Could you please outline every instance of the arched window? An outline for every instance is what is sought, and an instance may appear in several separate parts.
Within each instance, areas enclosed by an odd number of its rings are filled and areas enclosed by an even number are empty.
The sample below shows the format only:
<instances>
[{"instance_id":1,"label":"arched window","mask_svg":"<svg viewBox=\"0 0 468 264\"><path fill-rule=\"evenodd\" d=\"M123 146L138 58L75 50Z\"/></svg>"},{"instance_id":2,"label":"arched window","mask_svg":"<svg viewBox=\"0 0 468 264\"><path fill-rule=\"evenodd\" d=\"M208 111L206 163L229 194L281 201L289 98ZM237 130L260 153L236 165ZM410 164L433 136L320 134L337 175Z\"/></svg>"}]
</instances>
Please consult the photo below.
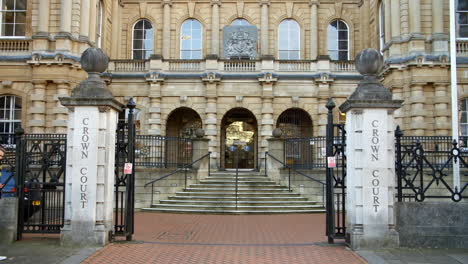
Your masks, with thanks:
<instances>
[{"instance_id":1,"label":"arched window","mask_svg":"<svg viewBox=\"0 0 468 264\"><path fill-rule=\"evenodd\" d=\"M335 20L329 24L328 29L328 54L332 60L349 60L349 40L348 27L343 21Z\"/></svg>"},{"instance_id":2,"label":"arched window","mask_svg":"<svg viewBox=\"0 0 468 264\"><path fill-rule=\"evenodd\" d=\"M133 38L132 59L148 59L153 52L153 27L151 23L146 19L142 19L135 23L133 30Z\"/></svg>"},{"instance_id":3,"label":"arched window","mask_svg":"<svg viewBox=\"0 0 468 264\"><path fill-rule=\"evenodd\" d=\"M284 111L278 118L277 124L277 128L280 128L282 131L282 138L303 138L312 137L312 121L309 114L305 111L301 109L297 108L291 108Z\"/></svg>"},{"instance_id":4,"label":"arched window","mask_svg":"<svg viewBox=\"0 0 468 264\"><path fill-rule=\"evenodd\" d=\"M19 97L11 95L7 95L5 96L0 96L0 144L5 145L14 144L14 133L15 129L21 126L22 99Z\"/></svg>"},{"instance_id":5,"label":"arched window","mask_svg":"<svg viewBox=\"0 0 468 264\"><path fill-rule=\"evenodd\" d=\"M189 19L184 21L181 27L181 44L180 59L202 59L202 28L201 23L194 19Z\"/></svg>"},{"instance_id":6,"label":"arched window","mask_svg":"<svg viewBox=\"0 0 468 264\"><path fill-rule=\"evenodd\" d=\"M291 19L286 19L281 22L279 26L278 33L278 55L279 59L284 59L295 60L300 59L300 29L299 25L295 20Z\"/></svg>"},{"instance_id":7,"label":"arched window","mask_svg":"<svg viewBox=\"0 0 468 264\"><path fill-rule=\"evenodd\" d=\"M458 39L459 38L468 38L468 1L464 0L459 0L455 2L457 3L456 13L457 34Z\"/></svg>"},{"instance_id":8,"label":"arched window","mask_svg":"<svg viewBox=\"0 0 468 264\"><path fill-rule=\"evenodd\" d=\"M379 5L379 34L380 46L380 50L382 51L385 45L385 6L383 1L381 1Z\"/></svg>"},{"instance_id":9,"label":"arched window","mask_svg":"<svg viewBox=\"0 0 468 264\"><path fill-rule=\"evenodd\" d=\"M231 24L233 26L249 26L250 24L246 19L240 18L236 18L238 19L233 20Z\"/></svg>"},{"instance_id":10,"label":"arched window","mask_svg":"<svg viewBox=\"0 0 468 264\"><path fill-rule=\"evenodd\" d=\"M27 0L9 0L7 1L2 1L2 4L0 6L0 19L1 23L0 30L0 35L4 37L25 37L26 21L26 14Z\"/></svg>"},{"instance_id":11,"label":"arched window","mask_svg":"<svg viewBox=\"0 0 468 264\"><path fill-rule=\"evenodd\" d=\"M102 36L103 12L103 5L102 0L100 0L98 3L97 16L98 14L97 21L96 40L96 44L98 48L101 48Z\"/></svg>"}]
</instances>

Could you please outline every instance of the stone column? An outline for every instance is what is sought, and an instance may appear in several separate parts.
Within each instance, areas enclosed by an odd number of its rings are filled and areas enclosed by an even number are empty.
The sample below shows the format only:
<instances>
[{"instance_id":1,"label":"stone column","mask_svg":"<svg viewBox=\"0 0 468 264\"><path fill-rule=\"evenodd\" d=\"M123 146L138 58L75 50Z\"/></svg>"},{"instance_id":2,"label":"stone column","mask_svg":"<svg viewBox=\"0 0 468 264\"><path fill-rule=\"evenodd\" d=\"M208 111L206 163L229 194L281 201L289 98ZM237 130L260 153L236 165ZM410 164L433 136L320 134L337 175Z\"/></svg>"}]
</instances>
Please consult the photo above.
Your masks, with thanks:
<instances>
[{"instance_id":1,"label":"stone column","mask_svg":"<svg viewBox=\"0 0 468 264\"><path fill-rule=\"evenodd\" d=\"M401 27L400 10L400 0L391 0L391 16L387 19L391 19L390 24L391 22L391 34L392 40L397 40L401 38L401 30L400 25ZM390 56L395 55L400 55L401 53L400 48L400 44L395 43L391 45L390 50ZM387 24L390 21L386 21Z\"/></svg>"},{"instance_id":2,"label":"stone column","mask_svg":"<svg viewBox=\"0 0 468 264\"><path fill-rule=\"evenodd\" d=\"M409 102L411 106L411 125L412 135L417 136L424 136L425 128L426 126L425 121L425 117L426 113L424 107L425 99L423 89L423 84L413 84L411 87L411 96Z\"/></svg>"},{"instance_id":3,"label":"stone column","mask_svg":"<svg viewBox=\"0 0 468 264\"><path fill-rule=\"evenodd\" d=\"M203 137L204 133L203 129L196 130L197 138L193 139L193 160L196 160L201 158L208 153L208 151L209 139ZM197 169L197 180L202 180L207 178L208 174L209 162L209 158L207 157L202 159L198 162L193 165L193 169Z\"/></svg>"},{"instance_id":4,"label":"stone column","mask_svg":"<svg viewBox=\"0 0 468 264\"><path fill-rule=\"evenodd\" d=\"M435 126L435 136L449 136L451 124L450 123L450 118L451 112L449 107L450 103L450 97L448 94L448 89L449 85L445 83L434 83L435 91L434 104Z\"/></svg>"},{"instance_id":5,"label":"stone column","mask_svg":"<svg viewBox=\"0 0 468 264\"><path fill-rule=\"evenodd\" d=\"M439 55L443 54L448 55L449 51L448 43L448 34L444 34L444 0L432 0L432 38L433 42L432 45L434 54Z\"/></svg>"},{"instance_id":6,"label":"stone column","mask_svg":"<svg viewBox=\"0 0 468 264\"><path fill-rule=\"evenodd\" d=\"M72 0L61 0L61 10L60 31L62 32L66 32L70 33L71 31L72 5Z\"/></svg>"},{"instance_id":7,"label":"stone column","mask_svg":"<svg viewBox=\"0 0 468 264\"><path fill-rule=\"evenodd\" d=\"M421 7L420 4L420 0L413 0L409 1L409 7L410 27L410 32L413 33L421 33L421 16L420 11Z\"/></svg>"},{"instance_id":8,"label":"stone column","mask_svg":"<svg viewBox=\"0 0 468 264\"><path fill-rule=\"evenodd\" d=\"M114 99L112 93L108 90L104 81L99 77L99 73L104 72L108 64L108 57L100 49L90 48L83 53L81 59L82 68L90 75L87 80L81 82L73 91L71 97L61 97L60 101L70 109L69 113L67 153L66 183L65 190L65 224L61 231L61 243L67 245L92 246L102 246L108 243L113 229L113 213L115 154L115 143L118 114L123 105Z\"/></svg>"},{"instance_id":9,"label":"stone column","mask_svg":"<svg viewBox=\"0 0 468 264\"><path fill-rule=\"evenodd\" d=\"M82 0L81 3L80 22L80 37L83 39L88 39L89 35L89 23L90 17L89 19L90 13L90 1L84 0Z\"/></svg>"},{"instance_id":10,"label":"stone column","mask_svg":"<svg viewBox=\"0 0 468 264\"><path fill-rule=\"evenodd\" d=\"M49 29L49 24L50 14L49 16L50 10L50 1L48 0L43 0L39 1L39 17L38 30L38 34L44 35L48 35Z\"/></svg>"},{"instance_id":11,"label":"stone column","mask_svg":"<svg viewBox=\"0 0 468 264\"><path fill-rule=\"evenodd\" d=\"M205 111L206 115L205 124L205 130L206 136L209 140L209 150L212 154L211 155L211 168L217 168L219 161L219 154L217 150L218 146L217 111L217 87L221 79L217 73L210 72L202 79L205 83L206 87L206 106Z\"/></svg>"},{"instance_id":12,"label":"stone column","mask_svg":"<svg viewBox=\"0 0 468 264\"><path fill-rule=\"evenodd\" d=\"M32 133L45 133L45 124L46 102L46 96L45 94L47 85L47 81L33 81L34 89L33 87L33 92L30 97L32 102L32 106L29 111L31 114L32 119L28 121Z\"/></svg>"},{"instance_id":13,"label":"stone column","mask_svg":"<svg viewBox=\"0 0 468 264\"><path fill-rule=\"evenodd\" d=\"M347 113L346 127L347 135L347 173L346 182L347 186L346 201L347 231L350 238L350 247L354 250L370 248L393 247L399 247L399 236L395 228L394 198L395 194L395 164L394 133L395 125L392 114L394 110L401 106L403 100L393 100L392 95L377 79L377 75L383 65L383 56L375 49L366 49L358 54L356 58L356 69L365 76L355 91L340 108L341 112Z\"/></svg>"},{"instance_id":14,"label":"stone column","mask_svg":"<svg viewBox=\"0 0 468 264\"><path fill-rule=\"evenodd\" d=\"M163 15L163 33L162 31L163 36L162 51L163 58L168 59L170 58L170 53L171 43L170 39L171 27L171 8L172 2L169 0L164 0L163 3L164 12Z\"/></svg>"},{"instance_id":15,"label":"stone column","mask_svg":"<svg viewBox=\"0 0 468 264\"><path fill-rule=\"evenodd\" d=\"M261 151L259 153L259 167L264 169L264 154L268 149L268 145L267 138L270 138L272 135L274 121L273 118L274 109L273 111L273 86L277 79L271 72L268 72L263 74L259 79L262 85L262 118L260 124L260 147Z\"/></svg>"},{"instance_id":16,"label":"stone column","mask_svg":"<svg viewBox=\"0 0 468 264\"><path fill-rule=\"evenodd\" d=\"M119 37L121 32L120 27L120 22L121 24L120 18L120 14L121 10L119 4L119 0L113 0L112 3L112 29L111 27L112 34L111 39L112 37L111 46L111 59L116 59L120 58L118 53L120 45L119 46L120 37Z\"/></svg>"},{"instance_id":17,"label":"stone column","mask_svg":"<svg viewBox=\"0 0 468 264\"><path fill-rule=\"evenodd\" d=\"M212 6L212 41L211 54L219 55L219 27L219 7L221 4L219 0L212 0L211 4Z\"/></svg>"},{"instance_id":18,"label":"stone column","mask_svg":"<svg viewBox=\"0 0 468 264\"><path fill-rule=\"evenodd\" d=\"M269 33L269 4L270 4L268 0L263 0L260 2L261 10L261 55L268 55L269 53L269 43L268 39Z\"/></svg>"},{"instance_id":19,"label":"stone column","mask_svg":"<svg viewBox=\"0 0 468 264\"><path fill-rule=\"evenodd\" d=\"M90 2L90 9L89 24L90 29L89 30L89 40L94 43L97 44L96 42L97 26L97 0L89 0Z\"/></svg>"},{"instance_id":20,"label":"stone column","mask_svg":"<svg viewBox=\"0 0 468 264\"><path fill-rule=\"evenodd\" d=\"M284 140L280 138L281 134L281 130L274 130L275 137L271 137L267 139L268 143L268 153L283 162L284 162ZM267 174L273 181L277 182L281 182L281 178L280 169L283 168L283 165L271 157L267 157Z\"/></svg>"},{"instance_id":21,"label":"stone column","mask_svg":"<svg viewBox=\"0 0 468 264\"><path fill-rule=\"evenodd\" d=\"M311 60L315 60L317 58L318 54L318 5L319 5L317 1L311 1L309 5L310 5L310 58Z\"/></svg>"},{"instance_id":22,"label":"stone column","mask_svg":"<svg viewBox=\"0 0 468 264\"><path fill-rule=\"evenodd\" d=\"M5 244L11 244L16 240L17 236L18 209L18 197L2 197L0 200L0 230L2 230L0 233L0 245ZM6 254L6 252L2 254Z\"/></svg>"},{"instance_id":23,"label":"stone column","mask_svg":"<svg viewBox=\"0 0 468 264\"><path fill-rule=\"evenodd\" d=\"M390 20L391 22L391 0L385 0L384 5L384 16L385 22L384 20L385 34L385 41L387 42L391 39L392 35L391 26Z\"/></svg>"},{"instance_id":24,"label":"stone column","mask_svg":"<svg viewBox=\"0 0 468 264\"><path fill-rule=\"evenodd\" d=\"M68 133L67 132L67 128L68 110L66 107L62 106L61 102L59 100L60 97L64 97L70 95L68 94L69 88L69 83L65 81L56 81L57 87L57 92L54 96L55 106L53 109L53 113L55 114L55 120L52 121L52 125L55 129L55 133L62 134Z\"/></svg>"},{"instance_id":25,"label":"stone column","mask_svg":"<svg viewBox=\"0 0 468 264\"><path fill-rule=\"evenodd\" d=\"M158 74L149 80L146 80L150 82L150 89L149 94L150 102L150 106L149 110L150 118L147 123L150 125L148 132L151 135L162 135L161 130L161 87L164 81L164 77Z\"/></svg>"},{"instance_id":26,"label":"stone column","mask_svg":"<svg viewBox=\"0 0 468 264\"><path fill-rule=\"evenodd\" d=\"M396 109L394 112L394 118L397 125L400 125L400 127L404 127L403 126L404 121L403 120L404 114L402 110L403 110L401 107L400 109ZM404 97L402 96L404 95L402 86L395 86L392 91L393 93L393 98L397 100L403 100Z\"/></svg>"}]
</instances>

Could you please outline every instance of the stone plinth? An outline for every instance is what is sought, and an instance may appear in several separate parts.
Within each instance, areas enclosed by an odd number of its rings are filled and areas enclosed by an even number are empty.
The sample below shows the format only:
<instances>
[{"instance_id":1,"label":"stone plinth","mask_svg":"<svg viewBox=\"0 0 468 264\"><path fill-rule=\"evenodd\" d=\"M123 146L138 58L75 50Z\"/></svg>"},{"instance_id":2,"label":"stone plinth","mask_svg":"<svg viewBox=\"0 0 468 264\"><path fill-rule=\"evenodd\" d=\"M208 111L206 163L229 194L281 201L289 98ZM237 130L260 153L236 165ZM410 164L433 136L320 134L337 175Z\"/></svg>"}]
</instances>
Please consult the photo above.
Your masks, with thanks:
<instances>
[{"instance_id":1,"label":"stone plinth","mask_svg":"<svg viewBox=\"0 0 468 264\"><path fill-rule=\"evenodd\" d=\"M2 197L0 200L0 244L8 244L13 243L16 239L17 232L18 212L18 198L14 197Z\"/></svg>"},{"instance_id":2,"label":"stone plinth","mask_svg":"<svg viewBox=\"0 0 468 264\"><path fill-rule=\"evenodd\" d=\"M273 181L280 182L281 180L280 169L284 167L280 162L272 158L274 157L283 162L286 162L282 159L284 159L284 140L278 137L274 137L276 138L271 138L267 139L268 143L268 152L271 156L267 156L267 171L268 175Z\"/></svg>"},{"instance_id":3,"label":"stone plinth","mask_svg":"<svg viewBox=\"0 0 468 264\"><path fill-rule=\"evenodd\" d=\"M194 163L192 167L197 170L197 179L200 180L206 179L208 176L209 161L209 157L201 158L204 156L208 154L209 148L209 142L210 140L206 138L195 138L197 139L193 139L193 161L203 158L197 162L195 163Z\"/></svg>"}]
</instances>

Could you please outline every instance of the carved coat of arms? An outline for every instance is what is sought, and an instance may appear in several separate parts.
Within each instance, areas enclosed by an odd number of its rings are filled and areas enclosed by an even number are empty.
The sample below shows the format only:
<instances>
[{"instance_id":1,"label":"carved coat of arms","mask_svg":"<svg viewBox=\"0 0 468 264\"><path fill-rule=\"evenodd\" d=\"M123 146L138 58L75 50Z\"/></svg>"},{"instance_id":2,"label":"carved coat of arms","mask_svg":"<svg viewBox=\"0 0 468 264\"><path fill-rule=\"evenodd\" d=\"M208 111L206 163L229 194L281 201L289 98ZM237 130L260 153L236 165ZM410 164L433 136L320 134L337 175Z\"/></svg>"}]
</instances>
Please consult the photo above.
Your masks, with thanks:
<instances>
[{"instance_id":1,"label":"carved coat of arms","mask_svg":"<svg viewBox=\"0 0 468 264\"><path fill-rule=\"evenodd\" d=\"M224 29L223 40L223 56L228 58L233 57L246 57L255 58L257 55L256 51L257 47L257 31L256 27L252 26L231 26Z\"/></svg>"}]
</instances>

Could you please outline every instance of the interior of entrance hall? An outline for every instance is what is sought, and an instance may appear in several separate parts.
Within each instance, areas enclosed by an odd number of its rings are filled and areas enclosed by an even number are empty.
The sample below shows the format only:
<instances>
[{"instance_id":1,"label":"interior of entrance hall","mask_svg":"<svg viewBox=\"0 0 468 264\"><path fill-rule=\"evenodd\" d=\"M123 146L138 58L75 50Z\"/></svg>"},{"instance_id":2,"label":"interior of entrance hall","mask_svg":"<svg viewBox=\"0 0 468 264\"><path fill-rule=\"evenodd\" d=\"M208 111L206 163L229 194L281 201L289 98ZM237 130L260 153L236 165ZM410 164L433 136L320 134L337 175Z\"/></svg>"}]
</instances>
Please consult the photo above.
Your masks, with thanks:
<instances>
[{"instance_id":1,"label":"interior of entrance hall","mask_svg":"<svg viewBox=\"0 0 468 264\"><path fill-rule=\"evenodd\" d=\"M222 121L222 131L221 136L222 148L221 153L223 153L221 162L222 168L229 169L233 169L237 168L242 169L255 169L257 166L256 158L258 154L257 148L258 144L257 121L254 115L248 110L244 108L235 108L226 113Z\"/></svg>"}]
</instances>

